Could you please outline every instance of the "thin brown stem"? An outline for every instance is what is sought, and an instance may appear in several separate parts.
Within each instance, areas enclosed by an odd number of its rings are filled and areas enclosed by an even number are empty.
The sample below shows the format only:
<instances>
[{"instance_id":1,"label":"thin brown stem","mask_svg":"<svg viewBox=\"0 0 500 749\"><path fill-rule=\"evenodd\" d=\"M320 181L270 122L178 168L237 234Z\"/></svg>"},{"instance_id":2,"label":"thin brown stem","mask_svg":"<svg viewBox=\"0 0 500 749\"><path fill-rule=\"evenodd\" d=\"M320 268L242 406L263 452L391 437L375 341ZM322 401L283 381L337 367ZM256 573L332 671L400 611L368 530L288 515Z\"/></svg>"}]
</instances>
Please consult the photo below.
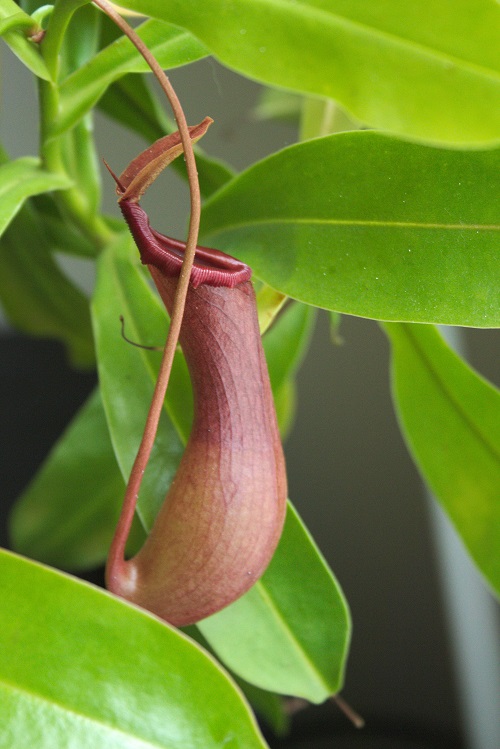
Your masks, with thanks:
<instances>
[{"instance_id":1,"label":"thin brown stem","mask_svg":"<svg viewBox=\"0 0 500 749\"><path fill-rule=\"evenodd\" d=\"M201 208L200 192L196 164L192 144L184 112L177 96L168 78L157 61L137 34L106 0L93 0L95 5L108 15L131 41L150 67L160 84L170 103L176 121L184 151L190 192L190 211L189 230L183 263L177 286L170 324L159 373L139 450L133 465L126 490L122 512L108 558L108 574L123 567L125 546L132 522L143 476L146 469L154 442L167 388L182 321L190 277L198 238Z\"/></svg>"},{"instance_id":2,"label":"thin brown stem","mask_svg":"<svg viewBox=\"0 0 500 749\"><path fill-rule=\"evenodd\" d=\"M360 729L364 727L365 721L363 717L353 709L351 705L344 700L339 694L334 695L330 698L351 722L356 728Z\"/></svg>"}]
</instances>

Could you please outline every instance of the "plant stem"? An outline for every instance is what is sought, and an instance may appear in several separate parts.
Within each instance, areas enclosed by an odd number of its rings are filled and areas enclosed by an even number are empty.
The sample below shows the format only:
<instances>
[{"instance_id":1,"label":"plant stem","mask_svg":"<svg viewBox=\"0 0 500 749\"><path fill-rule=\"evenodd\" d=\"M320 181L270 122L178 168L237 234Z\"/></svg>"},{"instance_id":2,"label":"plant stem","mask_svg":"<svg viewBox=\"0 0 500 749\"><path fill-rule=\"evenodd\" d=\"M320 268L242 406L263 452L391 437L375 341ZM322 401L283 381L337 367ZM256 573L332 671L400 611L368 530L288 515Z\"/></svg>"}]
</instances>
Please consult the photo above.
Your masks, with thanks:
<instances>
[{"instance_id":1,"label":"plant stem","mask_svg":"<svg viewBox=\"0 0 500 749\"><path fill-rule=\"evenodd\" d=\"M119 571L125 564L124 555L126 542L129 534L142 481L154 442L167 388L182 321L190 277L198 238L201 209L200 192L196 164L191 140L184 112L177 96L168 78L152 54L135 32L106 0L93 0L95 4L109 16L130 40L146 61L159 82L170 103L178 128L185 156L190 192L190 213L189 230L183 263L177 286L170 324L159 373L140 446L127 485L122 512L110 550L107 569Z\"/></svg>"},{"instance_id":2,"label":"plant stem","mask_svg":"<svg viewBox=\"0 0 500 749\"><path fill-rule=\"evenodd\" d=\"M58 79L60 63L60 53L65 33L75 11L90 0L58 0L50 17L48 26L41 45L43 56L51 77L51 81L39 81L40 105L40 118L41 154L44 165L48 170L67 176L67 170L63 159L61 146L62 142L61 137L53 135L54 125L58 120L59 108L59 94ZM104 221L95 211L89 209L88 202L80 189L76 186L60 192L55 196L55 200L70 220L75 223L86 237L99 249L105 246L114 235Z\"/></svg>"}]
</instances>

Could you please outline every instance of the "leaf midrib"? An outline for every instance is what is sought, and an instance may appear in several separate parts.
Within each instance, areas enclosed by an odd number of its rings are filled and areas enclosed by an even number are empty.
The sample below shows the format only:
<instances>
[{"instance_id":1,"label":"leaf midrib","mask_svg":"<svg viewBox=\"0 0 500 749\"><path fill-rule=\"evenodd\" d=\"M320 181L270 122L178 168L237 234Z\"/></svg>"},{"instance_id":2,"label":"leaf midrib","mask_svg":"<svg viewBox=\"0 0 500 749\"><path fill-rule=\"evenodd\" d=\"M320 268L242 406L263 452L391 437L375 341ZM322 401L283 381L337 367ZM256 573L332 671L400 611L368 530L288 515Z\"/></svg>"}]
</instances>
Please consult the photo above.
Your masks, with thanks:
<instances>
[{"instance_id":1,"label":"leaf midrib","mask_svg":"<svg viewBox=\"0 0 500 749\"><path fill-rule=\"evenodd\" d=\"M210 227L203 231L205 235L214 234L263 225L303 225L346 226L355 228L360 227L390 228L439 230L456 231L500 231L500 224L439 223L439 222L383 220L345 219L326 219L311 217L295 217L291 218L281 217L271 217L267 218L249 219L248 220Z\"/></svg>"},{"instance_id":2,"label":"leaf midrib","mask_svg":"<svg viewBox=\"0 0 500 749\"><path fill-rule=\"evenodd\" d=\"M327 695L331 694L331 687L318 670L313 660L309 657L307 657L305 649L292 630L289 626L280 609L268 591L264 583L261 578L254 586L258 591L262 599L266 601L267 605L277 621L281 624L282 629L292 646L294 651L298 653L299 659L306 667L307 671L312 674L316 682Z\"/></svg>"}]
</instances>

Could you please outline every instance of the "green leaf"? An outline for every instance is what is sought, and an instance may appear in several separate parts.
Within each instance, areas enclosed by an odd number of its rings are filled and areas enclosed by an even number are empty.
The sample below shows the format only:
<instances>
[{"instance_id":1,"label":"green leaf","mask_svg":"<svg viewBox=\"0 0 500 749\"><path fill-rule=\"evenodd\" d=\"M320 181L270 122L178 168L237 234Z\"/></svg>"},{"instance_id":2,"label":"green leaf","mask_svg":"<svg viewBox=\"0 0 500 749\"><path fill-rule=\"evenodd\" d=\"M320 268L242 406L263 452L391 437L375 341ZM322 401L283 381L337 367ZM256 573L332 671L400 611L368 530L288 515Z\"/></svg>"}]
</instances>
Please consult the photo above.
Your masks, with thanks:
<instances>
[{"instance_id":1,"label":"green leaf","mask_svg":"<svg viewBox=\"0 0 500 749\"><path fill-rule=\"evenodd\" d=\"M180 25L196 36L225 64L250 77L272 85L338 100L355 117L371 126L420 139L461 144L487 143L500 139L500 109L498 105L500 82L499 38L500 30L500 6L490 0L435 0L430 14L427 0L402 3L398 0L382 0L376 3L356 0L302 0L298 3L282 0L182 0L123 0L126 7Z\"/></svg>"},{"instance_id":2,"label":"green leaf","mask_svg":"<svg viewBox=\"0 0 500 749\"><path fill-rule=\"evenodd\" d=\"M316 308L292 302L277 319L263 337L263 345L266 357L271 384L273 392L280 431L283 439L292 427L295 410L296 399L295 374L306 352L314 327L316 316Z\"/></svg>"},{"instance_id":3,"label":"green leaf","mask_svg":"<svg viewBox=\"0 0 500 749\"><path fill-rule=\"evenodd\" d=\"M59 134L74 125L99 99L110 84L127 73L150 72L148 65L126 37L121 37L102 50L85 65L77 70L62 83L60 89L60 113L52 134ZM189 34L161 21L147 21L136 30L163 68L171 68L181 66L207 55L206 49Z\"/></svg>"},{"instance_id":4,"label":"green leaf","mask_svg":"<svg viewBox=\"0 0 500 749\"><path fill-rule=\"evenodd\" d=\"M405 438L420 470L454 525L473 559L493 588L500 594L500 392L482 378L454 353L434 328L426 326L392 324L384 326L392 345L393 356L392 371L393 396Z\"/></svg>"},{"instance_id":5,"label":"green leaf","mask_svg":"<svg viewBox=\"0 0 500 749\"><path fill-rule=\"evenodd\" d=\"M124 491L124 482L117 465L110 440L99 391L96 390L55 445L43 466L16 504L10 519L11 540L16 551L57 567L75 570L97 567L105 561L119 515Z\"/></svg>"},{"instance_id":6,"label":"green leaf","mask_svg":"<svg viewBox=\"0 0 500 749\"><path fill-rule=\"evenodd\" d=\"M19 9L19 5L12 0L0 0L0 35L24 65L39 77L45 80L50 80L50 74L38 49L38 45L28 37L40 30L38 24L28 15Z\"/></svg>"},{"instance_id":7,"label":"green leaf","mask_svg":"<svg viewBox=\"0 0 500 749\"><path fill-rule=\"evenodd\" d=\"M305 355L314 326L316 318L316 309L310 306L295 303L291 303L282 313L263 337L263 344L271 383L273 390L278 390L286 381L294 376Z\"/></svg>"},{"instance_id":8,"label":"green leaf","mask_svg":"<svg viewBox=\"0 0 500 749\"><path fill-rule=\"evenodd\" d=\"M4 746L19 749L51 749L55 747L125 749L139 747L155 749L219 749L223 747L263 749L266 745L241 694L213 659L187 638L150 615L89 585L4 551L0 551L0 616L3 646L0 652L0 721Z\"/></svg>"},{"instance_id":9,"label":"green leaf","mask_svg":"<svg viewBox=\"0 0 500 749\"><path fill-rule=\"evenodd\" d=\"M500 150L468 152L444 150L406 143L372 132L341 133L294 145L252 166L210 199L204 207L202 226L205 235L211 235L210 242L249 263L257 275L274 288L306 303L351 314L383 320L452 324L485 327L500 326L500 296L497 291L500 272L498 195L500 190Z\"/></svg>"},{"instance_id":10,"label":"green leaf","mask_svg":"<svg viewBox=\"0 0 500 749\"><path fill-rule=\"evenodd\" d=\"M39 222L43 225L44 235L52 251L84 258L94 258L98 251L95 244L86 236L84 236L76 225L68 220L60 211L53 195L45 193L31 199L30 204L37 214Z\"/></svg>"},{"instance_id":11,"label":"green leaf","mask_svg":"<svg viewBox=\"0 0 500 749\"><path fill-rule=\"evenodd\" d=\"M26 199L34 195L55 190L64 189L72 185L66 177L48 172L40 168L40 160L30 157L24 157L1 165L0 170L0 236L19 210Z\"/></svg>"},{"instance_id":12,"label":"green leaf","mask_svg":"<svg viewBox=\"0 0 500 749\"><path fill-rule=\"evenodd\" d=\"M124 318L126 336L142 345L163 345L168 327L167 316L161 303L148 284L140 266L139 256L130 236L124 234L100 256L97 266L97 279L92 309L101 391L113 447L123 476L128 478L140 442L158 371L161 354L132 346L123 339L120 330L120 314ZM183 451L183 443L164 408L156 441L142 486L138 506L138 514L145 528L150 528L175 473Z\"/></svg>"},{"instance_id":13,"label":"green leaf","mask_svg":"<svg viewBox=\"0 0 500 749\"><path fill-rule=\"evenodd\" d=\"M230 674L258 715L266 721L276 735L284 735L288 731L290 722L290 715L286 712L283 696L267 691L248 683L233 674ZM214 654L213 650L198 628L194 625L190 625L185 627L181 630L211 654Z\"/></svg>"},{"instance_id":14,"label":"green leaf","mask_svg":"<svg viewBox=\"0 0 500 749\"><path fill-rule=\"evenodd\" d=\"M212 625L201 625L203 634L219 655L227 635L225 650L226 659L232 670L247 681L271 691L301 695L312 701L320 701L339 688L345 659L349 630L348 614L344 600L331 574L306 531L291 510L275 560L264 577L266 588L261 583L238 602L211 619ZM120 338L117 316L124 314L127 325L127 335L138 342L148 344L160 342L165 335L166 316L140 269L137 254L129 235L124 235L115 245L104 252L98 262L98 278L93 306L101 388L114 448L124 476L128 475L140 438L157 371L159 354L132 347ZM154 455L145 477L146 486L141 491L138 510L145 529L149 530L172 479L189 430L190 419L185 415L191 408L191 392L187 374L176 361L167 394L166 406L172 421L164 417L161 422ZM305 335L301 332L293 349L295 357L287 364L279 357L275 369L277 379L287 378L298 362ZM293 311L301 323L295 328L299 331L307 330L313 311ZM261 629L269 632L257 656L256 643L249 634ZM286 600L290 595L295 606L292 612ZM288 630L286 622L289 615L293 619ZM263 667L248 668L253 661ZM238 607L234 615L230 612L233 606Z\"/></svg>"},{"instance_id":15,"label":"green leaf","mask_svg":"<svg viewBox=\"0 0 500 749\"><path fill-rule=\"evenodd\" d=\"M84 295L62 272L52 256L50 243L38 214L26 204L0 240L0 302L12 323L22 330L30 334L60 339L67 347L69 355L75 365L86 367L94 363L94 350L88 300Z\"/></svg>"},{"instance_id":16,"label":"green leaf","mask_svg":"<svg viewBox=\"0 0 500 749\"><path fill-rule=\"evenodd\" d=\"M272 561L261 580L245 595L225 609L199 623L198 627L224 663L233 671L250 683L271 691L302 697L312 702L322 702L341 688L350 635L350 620L348 608L338 584L294 509L289 504L284 532Z\"/></svg>"}]
</instances>

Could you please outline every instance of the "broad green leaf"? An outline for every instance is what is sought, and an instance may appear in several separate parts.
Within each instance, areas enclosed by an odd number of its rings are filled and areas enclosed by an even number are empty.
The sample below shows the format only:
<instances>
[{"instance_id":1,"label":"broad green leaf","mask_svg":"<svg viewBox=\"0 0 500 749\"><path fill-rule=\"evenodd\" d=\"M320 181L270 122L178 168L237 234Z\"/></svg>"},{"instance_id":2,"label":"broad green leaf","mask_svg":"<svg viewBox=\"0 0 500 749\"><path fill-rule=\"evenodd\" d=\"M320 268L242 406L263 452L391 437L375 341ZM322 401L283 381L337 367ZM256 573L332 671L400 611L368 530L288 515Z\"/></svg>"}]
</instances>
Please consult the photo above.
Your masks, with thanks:
<instances>
[{"instance_id":1,"label":"broad green leaf","mask_svg":"<svg viewBox=\"0 0 500 749\"><path fill-rule=\"evenodd\" d=\"M210 199L203 210L202 230L212 244L250 263L257 276L279 291L307 303L345 313L389 321L428 322L484 327L500 326L500 254L498 250L500 211L496 198L500 190L500 150L467 152L438 149L407 143L373 132L341 133L294 145L250 167Z\"/></svg>"},{"instance_id":2,"label":"broad green leaf","mask_svg":"<svg viewBox=\"0 0 500 749\"><path fill-rule=\"evenodd\" d=\"M456 355L432 326L389 324L384 327L391 341L393 354L392 371L393 396L405 438L420 470L454 525L473 559L493 588L500 593L500 393Z\"/></svg>"},{"instance_id":3,"label":"broad green leaf","mask_svg":"<svg viewBox=\"0 0 500 749\"><path fill-rule=\"evenodd\" d=\"M63 273L52 256L51 247L38 214L26 204L0 240L0 302L10 320L20 329L30 334L59 339L67 346L70 358L77 366L88 366L94 363L94 350L88 300L84 295Z\"/></svg>"},{"instance_id":4,"label":"broad green leaf","mask_svg":"<svg viewBox=\"0 0 500 749\"><path fill-rule=\"evenodd\" d=\"M45 80L50 80L50 74L38 49L38 44L28 37L40 30L37 23L19 8L19 5L12 0L0 0L0 35L24 65L39 77Z\"/></svg>"},{"instance_id":5,"label":"broad green leaf","mask_svg":"<svg viewBox=\"0 0 500 749\"><path fill-rule=\"evenodd\" d=\"M196 36L225 64L250 77L272 85L338 100L351 114L368 125L419 139L460 144L488 143L500 139L500 109L498 105L500 78L499 38L500 32L500 6L491 0L435 0L430 14L427 0L403 3L399 0L303 0L296 2L284 0L165 0L123 0L126 7L181 26Z\"/></svg>"},{"instance_id":6,"label":"broad green leaf","mask_svg":"<svg viewBox=\"0 0 500 749\"><path fill-rule=\"evenodd\" d=\"M98 105L100 110L126 127L136 132L148 141L152 142L177 129L173 122L166 115L159 102L146 83L143 76L132 74L123 77L111 85L101 98ZM196 144L195 151L199 182L202 197L207 197L221 187L234 176L233 170L221 160L210 157ZM184 159L176 159L170 166L185 178L187 177Z\"/></svg>"},{"instance_id":7,"label":"broad green leaf","mask_svg":"<svg viewBox=\"0 0 500 749\"><path fill-rule=\"evenodd\" d=\"M163 345L168 327L167 316L158 297L154 295L140 267L139 256L130 235L121 235L117 242L102 253L98 261L96 286L92 307L99 376L103 401L114 450L123 476L128 478L139 445L152 396L161 357L161 352L151 352L134 346L124 340L120 331L120 315L124 317L126 335L135 342L145 345ZM145 528L150 528L177 468L184 447L166 411L162 416L155 445L142 486L138 507L138 514Z\"/></svg>"},{"instance_id":8,"label":"broad green leaf","mask_svg":"<svg viewBox=\"0 0 500 749\"><path fill-rule=\"evenodd\" d=\"M322 702L341 688L350 635L350 620L348 608L338 584L294 509L289 504L284 532L272 561L261 580L245 595L225 609L199 623L198 627L224 663L233 671L250 683L275 692L303 697L312 702Z\"/></svg>"},{"instance_id":9,"label":"broad green leaf","mask_svg":"<svg viewBox=\"0 0 500 749\"><path fill-rule=\"evenodd\" d=\"M16 504L10 519L11 541L16 551L56 567L75 570L96 567L104 563L118 518L124 491L124 482L116 463L99 392L96 390L55 445L43 466Z\"/></svg>"},{"instance_id":10,"label":"broad green leaf","mask_svg":"<svg viewBox=\"0 0 500 749\"><path fill-rule=\"evenodd\" d=\"M349 625L345 602L331 574L306 531L291 512L271 572L266 573L266 591L261 584L233 606L239 606L233 618L226 609L227 625L215 617L214 638L203 625L202 632L217 653L227 626L233 629L225 649L228 664L233 671L247 681L271 691L302 695L313 701L320 701L339 688L346 653ZM114 448L124 475L128 475L142 432L147 405L150 401L159 354L131 347L120 338L117 316L124 314L127 324L127 335L138 342L148 344L160 342L165 335L166 315L140 271L137 253L127 234L114 246L105 251L98 262L98 277L94 303L95 329L101 387ZM147 483L139 498L139 513L145 528L149 530L175 470L190 424L185 412L189 411L191 394L186 372L178 369L176 364L167 394L166 405L172 420L164 419L160 424L152 471L148 468L145 479ZM255 669L249 672L249 664L256 656L248 635L250 630L266 630L271 627L259 653L259 661L267 663L260 681ZM295 346L296 358L287 366L279 356L275 368L277 379L286 378L296 366L306 335L301 333ZM307 330L312 312L300 311L297 329ZM285 621L290 613L285 600L288 595L295 600L293 620L288 631ZM284 662L288 662L287 685L284 685ZM276 616L276 606L283 607L282 615ZM314 603L314 590L321 599ZM172 421L178 431L173 433ZM240 616L242 605L246 613Z\"/></svg>"},{"instance_id":11,"label":"broad green leaf","mask_svg":"<svg viewBox=\"0 0 500 749\"><path fill-rule=\"evenodd\" d=\"M0 551L0 617L3 646L0 651L0 724L2 728L2 745L14 749L37 749L105 747L109 749L218 749L222 746L235 749L264 749L266 745L241 694L215 661L190 640L154 617L94 587L4 551Z\"/></svg>"},{"instance_id":12,"label":"broad green leaf","mask_svg":"<svg viewBox=\"0 0 500 749\"><path fill-rule=\"evenodd\" d=\"M38 159L30 157L23 157L19 159L0 165L0 235L2 234L10 222L20 209L25 200L31 196L45 192L67 188L71 184L66 177L48 172L42 169Z\"/></svg>"},{"instance_id":13,"label":"broad green leaf","mask_svg":"<svg viewBox=\"0 0 500 749\"><path fill-rule=\"evenodd\" d=\"M54 125L54 134L60 133L74 125L98 100L111 83L127 73L150 72L149 68L141 56L126 37L121 37L95 55L86 65L77 70L62 83L60 89L60 112L58 120ZM164 68L169 68L181 66L205 56L208 51L188 33L163 22L151 20L144 23L137 30L141 38Z\"/></svg>"}]
</instances>

